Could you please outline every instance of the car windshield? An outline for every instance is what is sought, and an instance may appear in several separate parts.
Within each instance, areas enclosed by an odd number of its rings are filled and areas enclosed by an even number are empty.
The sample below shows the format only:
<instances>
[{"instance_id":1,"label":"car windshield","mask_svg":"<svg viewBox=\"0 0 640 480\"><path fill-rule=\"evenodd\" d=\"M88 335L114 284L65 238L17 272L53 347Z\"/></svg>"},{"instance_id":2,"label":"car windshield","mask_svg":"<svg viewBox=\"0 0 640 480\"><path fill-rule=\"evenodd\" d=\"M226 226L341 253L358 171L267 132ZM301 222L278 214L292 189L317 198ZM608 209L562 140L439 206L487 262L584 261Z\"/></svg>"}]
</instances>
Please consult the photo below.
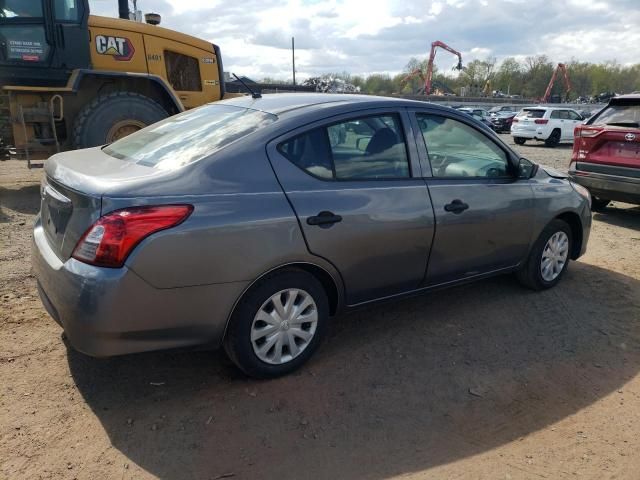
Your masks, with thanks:
<instances>
[{"instance_id":1,"label":"car windshield","mask_svg":"<svg viewBox=\"0 0 640 480\"><path fill-rule=\"evenodd\" d=\"M277 120L277 116L256 110L225 105L211 104L170 117L119 140L105 147L103 151L107 154L117 158L161 169L173 169L197 161L214 153L229 144Z\"/></svg>"},{"instance_id":2,"label":"car windshield","mask_svg":"<svg viewBox=\"0 0 640 480\"><path fill-rule=\"evenodd\" d=\"M520 118L541 118L545 115L545 110L541 109L523 109L517 116Z\"/></svg>"},{"instance_id":3,"label":"car windshield","mask_svg":"<svg viewBox=\"0 0 640 480\"><path fill-rule=\"evenodd\" d=\"M606 108L594 119L593 124L598 124L615 125L640 127L640 104L635 105L611 105Z\"/></svg>"}]
</instances>

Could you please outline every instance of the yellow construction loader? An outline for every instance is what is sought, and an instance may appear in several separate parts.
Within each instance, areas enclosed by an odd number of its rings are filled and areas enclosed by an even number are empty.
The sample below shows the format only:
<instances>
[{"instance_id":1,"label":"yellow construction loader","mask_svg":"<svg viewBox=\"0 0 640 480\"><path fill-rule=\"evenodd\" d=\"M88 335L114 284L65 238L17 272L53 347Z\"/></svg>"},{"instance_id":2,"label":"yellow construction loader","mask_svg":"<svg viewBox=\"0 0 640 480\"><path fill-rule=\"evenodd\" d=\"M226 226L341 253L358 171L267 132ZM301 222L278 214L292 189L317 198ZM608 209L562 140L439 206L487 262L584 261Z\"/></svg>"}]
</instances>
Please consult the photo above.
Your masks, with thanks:
<instances>
[{"instance_id":1,"label":"yellow construction loader","mask_svg":"<svg viewBox=\"0 0 640 480\"><path fill-rule=\"evenodd\" d=\"M6 145L12 145L12 154L27 161L30 168L42 165L32 161L63 150L89 147L109 143L173 114L205 103L222 99L225 94L222 61L219 47L206 41L158 26L160 15L146 14L146 23L133 19L139 12L129 13L128 0L119 0L119 19L89 15L89 0L0 0L0 136Z\"/></svg>"}]
</instances>

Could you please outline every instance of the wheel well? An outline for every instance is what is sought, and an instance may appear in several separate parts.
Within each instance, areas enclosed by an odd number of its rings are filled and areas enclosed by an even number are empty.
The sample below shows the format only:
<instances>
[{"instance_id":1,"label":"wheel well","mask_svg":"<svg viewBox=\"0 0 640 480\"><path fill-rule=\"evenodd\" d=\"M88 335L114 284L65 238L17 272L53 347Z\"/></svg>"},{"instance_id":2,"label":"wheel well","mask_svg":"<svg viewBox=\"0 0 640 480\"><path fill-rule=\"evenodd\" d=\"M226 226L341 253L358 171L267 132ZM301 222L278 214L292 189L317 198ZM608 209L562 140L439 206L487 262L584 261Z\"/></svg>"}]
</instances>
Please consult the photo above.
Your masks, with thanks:
<instances>
[{"instance_id":1,"label":"wheel well","mask_svg":"<svg viewBox=\"0 0 640 480\"><path fill-rule=\"evenodd\" d=\"M576 213L570 212L566 212L562 214L557 216L556 218L565 222L570 226L572 233L573 245L572 247L571 258L576 260L579 256L581 251L583 239L583 235L582 224L580 218Z\"/></svg>"},{"instance_id":2,"label":"wheel well","mask_svg":"<svg viewBox=\"0 0 640 480\"><path fill-rule=\"evenodd\" d=\"M339 299L338 288L334 279L327 271L313 264L305 263L295 264L287 265L285 268L291 267L298 268L307 272L314 276L322 285L327 295L329 303L330 313L332 316L337 312Z\"/></svg>"},{"instance_id":3,"label":"wheel well","mask_svg":"<svg viewBox=\"0 0 640 480\"><path fill-rule=\"evenodd\" d=\"M98 95L106 95L114 92L123 91L127 91L140 94L149 98L155 101L159 104L171 115L179 112L180 108L171 97L171 96L158 82L143 78L132 76L104 76L88 74L83 76L77 91L77 98L83 105L89 102Z\"/></svg>"}]
</instances>

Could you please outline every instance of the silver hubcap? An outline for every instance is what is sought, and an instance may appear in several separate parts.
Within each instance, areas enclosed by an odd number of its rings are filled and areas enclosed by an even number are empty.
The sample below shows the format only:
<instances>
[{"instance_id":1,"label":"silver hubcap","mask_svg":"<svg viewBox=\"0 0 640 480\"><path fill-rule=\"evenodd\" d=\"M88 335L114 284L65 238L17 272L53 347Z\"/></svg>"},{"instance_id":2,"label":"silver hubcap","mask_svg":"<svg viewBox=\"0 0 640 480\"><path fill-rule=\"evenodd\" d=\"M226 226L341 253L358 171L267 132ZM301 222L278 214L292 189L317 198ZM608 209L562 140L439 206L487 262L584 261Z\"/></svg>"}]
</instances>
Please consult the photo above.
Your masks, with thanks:
<instances>
[{"instance_id":1,"label":"silver hubcap","mask_svg":"<svg viewBox=\"0 0 640 480\"><path fill-rule=\"evenodd\" d=\"M265 301L255 316L251 328L251 341L254 352L261 361L271 364L284 364L294 359L304 351L313 339L317 327L318 317L317 305L309 293L303 290L295 289L286 289L275 294Z\"/></svg>"},{"instance_id":2,"label":"silver hubcap","mask_svg":"<svg viewBox=\"0 0 640 480\"><path fill-rule=\"evenodd\" d=\"M541 272L542 278L546 281L552 281L558 277L562 271L566 263L568 255L569 241L567 234L560 230L550 237L542 253L541 267Z\"/></svg>"}]
</instances>

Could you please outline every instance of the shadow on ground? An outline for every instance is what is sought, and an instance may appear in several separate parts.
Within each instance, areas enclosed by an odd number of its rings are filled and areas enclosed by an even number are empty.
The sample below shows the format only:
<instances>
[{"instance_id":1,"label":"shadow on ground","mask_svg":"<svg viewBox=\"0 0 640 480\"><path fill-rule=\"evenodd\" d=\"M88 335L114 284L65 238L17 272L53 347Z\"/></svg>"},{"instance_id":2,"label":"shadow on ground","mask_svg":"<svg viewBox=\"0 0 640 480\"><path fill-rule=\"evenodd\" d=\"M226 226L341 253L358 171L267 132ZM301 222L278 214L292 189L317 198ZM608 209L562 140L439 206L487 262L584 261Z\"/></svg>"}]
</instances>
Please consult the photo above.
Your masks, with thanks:
<instances>
[{"instance_id":1,"label":"shadow on ground","mask_svg":"<svg viewBox=\"0 0 640 480\"><path fill-rule=\"evenodd\" d=\"M619 388L638 373L640 362L640 281L580 262L572 264L565 279L554 290L538 293L522 289L509 277L501 277L420 297L364 309L337 319L330 339L307 366L292 376L268 382L251 381L239 375L220 353L163 353L95 360L69 350L68 358L73 376L82 395L102 423L113 445L140 467L164 479L211 478L234 472L236 478L360 478L383 479L392 475L418 471L478 454L557 422Z\"/></svg>"},{"instance_id":2,"label":"shadow on ground","mask_svg":"<svg viewBox=\"0 0 640 480\"><path fill-rule=\"evenodd\" d=\"M613 202L601 213L594 213L594 220L600 221L611 225L630 229L640 231L640 206L630 206L632 205L617 202Z\"/></svg>"},{"instance_id":3,"label":"shadow on ground","mask_svg":"<svg viewBox=\"0 0 640 480\"><path fill-rule=\"evenodd\" d=\"M32 184L15 189L11 189L0 187L0 222L4 223L12 220L8 210L24 214L34 215L39 211L40 205L40 197L39 190L40 188L38 184Z\"/></svg>"}]
</instances>

